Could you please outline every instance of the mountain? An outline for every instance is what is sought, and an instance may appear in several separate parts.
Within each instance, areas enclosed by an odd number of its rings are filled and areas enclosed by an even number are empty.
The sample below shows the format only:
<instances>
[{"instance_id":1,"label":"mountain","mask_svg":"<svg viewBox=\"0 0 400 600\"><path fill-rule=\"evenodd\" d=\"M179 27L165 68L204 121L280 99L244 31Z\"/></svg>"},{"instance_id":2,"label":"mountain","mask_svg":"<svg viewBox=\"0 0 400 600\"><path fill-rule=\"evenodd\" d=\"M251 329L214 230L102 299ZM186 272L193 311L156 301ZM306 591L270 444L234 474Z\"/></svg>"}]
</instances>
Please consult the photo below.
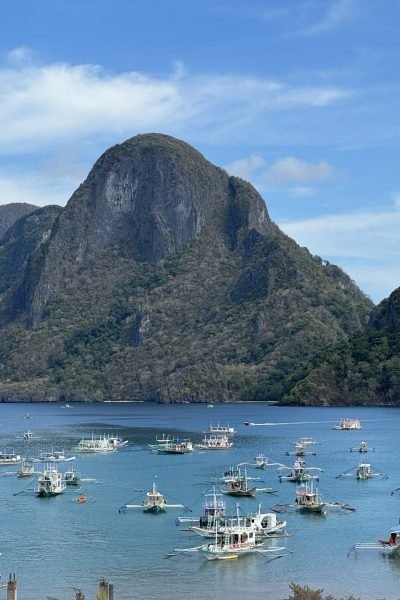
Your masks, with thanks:
<instances>
[{"instance_id":1,"label":"mountain","mask_svg":"<svg viewBox=\"0 0 400 600\"><path fill-rule=\"evenodd\" d=\"M39 207L25 203L8 203L10 204L0 205L0 240L8 229L21 217L32 212Z\"/></svg>"},{"instance_id":2,"label":"mountain","mask_svg":"<svg viewBox=\"0 0 400 600\"><path fill-rule=\"evenodd\" d=\"M10 226L0 241L0 294L6 291L23 276L28 263L28 258L36 252L41 244L45 242L51 231L55 219L62 209L60 206L49 206L42 208L37 208L18 218L15 223ZM19 214L16 210L14 214Z\"/></svg>"},{"instance_id":3,"label":"mountain","mask_svg":"<svg viewBox=\"0 0 400 600\"><path fill-rule=\"evenodd\" d=\"M372 405L385 404L399 405L400 401L400 288L396 288L389 297L381 302L372 312L365 330L354 334L346 341L328 348L319 356L319 364L291 389L285 400L289 403L316 404L368 404Z\"/></svg>"},{"instance_id":4,"label":"mountain","mask_svg":"<svg viewBox=\"0 0 400 600\"><path fill-rule=\"evenodd\" d=\"M271 221L263 199L250 184L213 165L187 143L161 134L139 135L107 150L101 157L37 244L26 250L26 266L9 279L0 302L0 399L154 400L162 402L193 401L280 400L315 367L322 350L364 329L373 305L344 272L297 245ZM0 279L12 270L11 258L0 263Z\"/></svg>"}]
</instances>

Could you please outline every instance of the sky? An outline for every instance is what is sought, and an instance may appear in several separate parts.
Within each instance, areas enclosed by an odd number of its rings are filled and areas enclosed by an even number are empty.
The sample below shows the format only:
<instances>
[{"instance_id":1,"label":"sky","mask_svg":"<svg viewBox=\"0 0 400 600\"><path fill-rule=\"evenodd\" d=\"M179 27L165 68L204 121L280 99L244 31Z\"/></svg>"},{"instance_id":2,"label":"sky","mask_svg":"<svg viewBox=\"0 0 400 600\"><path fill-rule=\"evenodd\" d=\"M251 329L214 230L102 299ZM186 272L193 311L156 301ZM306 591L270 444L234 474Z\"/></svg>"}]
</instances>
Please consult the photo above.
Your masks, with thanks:
<instances>
[{"instance_id":1,"label":"sky","mask_svg":"<svg viewBox=\"0 0 400 600\"><path fill-rule=\"evenodd\" d=\"M34 0L3 1L0 28L0 204L23 201L38 205L65 204L105 149L139 133L162 132L191 143L210 161L251 182L264 198L271 218L303 247L344 269L374 302L379 302L400 285L400 43L399 38L400 0Z\"/></svg>"}]
</instances>

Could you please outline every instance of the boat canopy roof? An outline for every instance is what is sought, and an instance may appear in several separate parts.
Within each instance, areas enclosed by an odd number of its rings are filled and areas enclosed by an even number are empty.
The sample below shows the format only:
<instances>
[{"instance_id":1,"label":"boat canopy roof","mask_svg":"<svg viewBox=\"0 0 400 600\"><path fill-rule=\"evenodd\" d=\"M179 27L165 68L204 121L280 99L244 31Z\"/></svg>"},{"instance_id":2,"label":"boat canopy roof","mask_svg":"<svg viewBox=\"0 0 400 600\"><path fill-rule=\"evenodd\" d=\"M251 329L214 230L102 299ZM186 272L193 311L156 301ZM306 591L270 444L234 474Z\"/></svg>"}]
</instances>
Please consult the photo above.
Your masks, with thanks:
<instances>
[{"instance_id":1,"label":"boat canopy roof","mask_svg":"<svg viewBox=\"0 0 400 600\"><path fill-rule=\"evenodd\" d=\"M389 533L393 533L400 534L400 524L398 524L394 526L390 529Z\"/></svg>"}]
</instances>

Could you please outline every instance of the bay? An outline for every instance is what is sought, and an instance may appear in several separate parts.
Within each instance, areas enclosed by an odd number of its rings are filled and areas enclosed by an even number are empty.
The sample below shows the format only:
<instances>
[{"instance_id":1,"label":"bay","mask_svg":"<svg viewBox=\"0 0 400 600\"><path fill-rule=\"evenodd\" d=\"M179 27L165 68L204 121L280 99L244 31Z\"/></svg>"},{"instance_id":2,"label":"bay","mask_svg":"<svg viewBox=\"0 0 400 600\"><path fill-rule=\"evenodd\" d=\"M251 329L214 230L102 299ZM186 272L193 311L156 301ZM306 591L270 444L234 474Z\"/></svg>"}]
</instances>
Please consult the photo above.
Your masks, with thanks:
<instances>
[{"instance_id":1,"label":"bay","mask_svg":"<svg viewBox=\"0 0 400 600\"><path fill-rule=\"evenodd\" d=\"M386 557L376 550L347 556L348 548L356 542L386 538L389 528L400 521L400 494L390 492L400 486L400 469L398 454L399 409L390 407L376 408L294 408L256 404L214 405L165 405L134 403L108 404L74 404L70 410L58 404L0 404L0 450L30 456L54 449L69 452L81 438L108 433L117 434L129 440L129 446L107 455L77 455L75 466L88 481L82 482L81 489L94 500L82 505L76 504L77 490L69 490L54 499L39 499L33 494L34 480L19 479L7 473L17 468L0 467L0 515L2 526L0 567L4 579L15 571L20 598L38 600L50 596L65 600L74 598L74 586L82 589L88 599L95 598L99 578L104 577L114 584L116 600L149 600L160 595L177 600L214 598L220 600L239 592L279 600L289 597L289 581L320 588L338 597L352 593L364 600L400 599L400 561ZM230 465L253 460L261 452L271 460L290 465L294 461L284 453L293 449L293 442L304 435L315 439L317 456L306 456L307 465L323 468L318 488L324 500L345 502L356 508L356 512L336 511L322 517L291 512L286 515L288 536L283 543L292 553L273 562L255 554L234 561L205 561L196 554L163 558L172 549L198 545L200 540L175 526L175 519L183 511L174 508L161 515L146 515L139 510L120 513L117 509L125 503L139 501L150 487L155 477L161 492L172 502L183 502L196 514L201 513L202 494ZM233 425L238 430L232 450L173 456L156 454L147 448L159 434L179 434L199 443L210 422ZM256 499L244 499L239 503L242 511L257 511L259 502L265 510L277 503L293 503L296 486L289 482L280 483L277 468L271 467L265 471L251 470L251 475L263 477L262 487L276 488L277 496L259 493ZM335 477L360 463L360 456L376 470L390 477L359 481L352 477ZM336 431L332 428L344 417L359 418L364 428L360 431ZM377 450L366 455L349 452L350 447L357 447L362 440ZM16 438L29 429L38 438L28 442ZM234 500L227 498L232 514L235 510ZM244 420L261 424L246 428ZM24 419L28 410L32 418Z\"/></svg>"}]
</instances>

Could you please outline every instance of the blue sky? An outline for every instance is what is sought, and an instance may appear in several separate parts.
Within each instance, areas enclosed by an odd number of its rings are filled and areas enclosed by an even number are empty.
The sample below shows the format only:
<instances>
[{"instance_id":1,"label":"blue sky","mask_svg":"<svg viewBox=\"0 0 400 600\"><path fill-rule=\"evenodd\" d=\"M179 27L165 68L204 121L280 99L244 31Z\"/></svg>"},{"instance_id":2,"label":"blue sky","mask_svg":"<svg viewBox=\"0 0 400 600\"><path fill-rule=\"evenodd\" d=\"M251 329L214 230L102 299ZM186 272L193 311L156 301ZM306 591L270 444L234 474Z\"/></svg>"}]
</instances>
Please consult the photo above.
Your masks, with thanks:
<instances>
[{"instance_id":1,"label":"blue sky","mask_svg":"<svg viewBox=\"0 0 400 600\"><path fill-rule=\"evenodd\" d=\"M174 135L194 145L211 161L252 182L264 197L271 217L282 229L312 252L341 266L376 303L400 285L400 180L399 157L400 135L400 45L399 40L400 0L140 0L15 0L3 3L0 30L0 203L27 201L38 205L65 204L100 154L110 146L138 133L156 131Z\"/></svg>"}]
</instances>

